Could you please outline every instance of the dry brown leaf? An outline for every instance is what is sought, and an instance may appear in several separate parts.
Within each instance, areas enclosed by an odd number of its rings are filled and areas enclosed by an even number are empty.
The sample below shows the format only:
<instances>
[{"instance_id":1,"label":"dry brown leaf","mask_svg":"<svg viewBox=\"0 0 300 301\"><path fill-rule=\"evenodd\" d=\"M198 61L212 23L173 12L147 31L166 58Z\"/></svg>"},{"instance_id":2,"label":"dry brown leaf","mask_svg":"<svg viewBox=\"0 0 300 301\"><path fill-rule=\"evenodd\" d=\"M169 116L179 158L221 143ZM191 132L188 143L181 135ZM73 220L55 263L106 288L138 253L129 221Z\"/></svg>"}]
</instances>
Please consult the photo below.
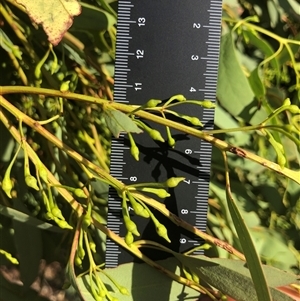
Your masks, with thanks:
<instances>
[{"instance_id":1,"label":"dry brown leaf","mask_svg":"<svg viewBox=\"0 0 300 301\"><path fill-rule=\"evenodd\" d=\"M71 26L73 22L73 17L78 16L81 12L81 6L77 0L16 0L16 2L25 7L28 14L33 21L38 24L42 24L43 27L48 37L49 42L56 46L61 40L64 34Z\"/></svg>"}]
</instances>

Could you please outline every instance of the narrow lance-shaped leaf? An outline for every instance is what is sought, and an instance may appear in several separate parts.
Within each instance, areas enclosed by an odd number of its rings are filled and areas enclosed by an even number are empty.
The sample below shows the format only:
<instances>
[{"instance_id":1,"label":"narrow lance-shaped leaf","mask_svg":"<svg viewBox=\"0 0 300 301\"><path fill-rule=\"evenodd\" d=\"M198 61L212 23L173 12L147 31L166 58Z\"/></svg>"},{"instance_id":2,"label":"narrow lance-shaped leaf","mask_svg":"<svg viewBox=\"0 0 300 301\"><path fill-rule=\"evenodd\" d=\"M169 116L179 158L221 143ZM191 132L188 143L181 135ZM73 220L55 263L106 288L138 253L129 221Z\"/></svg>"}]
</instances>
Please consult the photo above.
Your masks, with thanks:
<instances>
[{"instance_id":1,"label":"narrow lance-shaped leaf","mask_svg":"<svg viewBox=\"0 0 300 301\"><path fill-rule=\"evenodd\" d=\"M253 294L257 296L257 301L272 301L269 288L262 267L259 256L256 250L246 225L231 194L229 172L226 153L224 152L225 173L226 181L226 190L227 204L235 227L243 250L244 252L254 285L256 293Z\"/></svg>"}]
</instances>

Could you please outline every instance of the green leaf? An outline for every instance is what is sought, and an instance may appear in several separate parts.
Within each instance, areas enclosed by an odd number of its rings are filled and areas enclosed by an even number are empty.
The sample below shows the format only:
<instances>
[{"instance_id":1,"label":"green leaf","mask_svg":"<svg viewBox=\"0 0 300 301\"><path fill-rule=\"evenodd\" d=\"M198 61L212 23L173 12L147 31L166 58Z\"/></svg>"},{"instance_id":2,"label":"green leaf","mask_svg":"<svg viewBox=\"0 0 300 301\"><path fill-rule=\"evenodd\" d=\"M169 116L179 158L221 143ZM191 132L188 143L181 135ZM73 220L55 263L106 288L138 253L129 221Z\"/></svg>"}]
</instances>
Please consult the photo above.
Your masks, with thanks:
<instances>
[{"instance_id":1,"label":"green leaf","mask_svg":"<svg viewBox=\"0 0 300 301\"><path fill-rule=\"evenodd\" d=\"M227 112L220 106L215 107L215 125L221 129L223 129L238 128L239 126L238 122ZM226 136L228 140L228 142L237 146L244 146L248 144L252 138L249 132L245 132L237 131L236 132L226 133Z\"/></svg>"},{"instance_id":2,"label":"green leaf","mask_svg":"<svg viewBox=\"0 0 300 301\"><path fill-rule=\"evenodd\" d=\"M42 238L40 230L33 227L29 225L13 220L14 236L14 240L17 252L18 252L18 257L20 264L21 279L25 287L29 287L34 281L38 274L38 269L40 261L42 257ZM28 243L30 238L32 243Z\"/></svg>"},{"instance_id":3,"label":"green leaf","mask_svg":"<svg viewBox=\"0 0 300 301\"><path fill-rule=\"evenodd\" d=\"M41 230L29 224L13 219L12 221L14 232L13 236L15 245L18 255L18 259L20 263L20 269L21 279L25 287L29 288L29 287L34 281L38 274L39 267L40 261L43 255L43 250L42 248L43 244L42 239ZM18 198L13 199L13 206L15 210L22 212L27 215L31 215L28 209L24 203L23 197L28 194L28 188L25 183L23 171L23 162L20 160L15 163L14 170L18 184L17 192ZM22 152L19 153L19 158L22 158L23 156ZM33 242L35 243L29 243L29 241Z\"/></svg>"},{"instance_id":4,"label":"green leaf","mask_svg":"<svg viewBox=\"0 0 300 301\"><path fill-rule=\"evenodd\" d=\"M104 117L107 125L114 137L118 138L119 136L120 132L124 132L129 133L127 132L134 133L142 133L142 130L137 127L139 126L136 125L132 119L122 112L112 109L105 109L104 113Z\"/></svg>"},{"instance_id":5,"label":"green leaf","mask_svg":"<svg viewBox=\"0 0 300 301\"><path fill-rule=\"evenodd\" d=\"M249 82L254 93L256 97L259 101L261 101L265 98L266 90L264 85L259 75L260 69L261 68L257 67L251 73L249 78Z\"/></svg>"},{"instance_id":6,"label":"green leaf","mask_svg":"<svg viewBox=\"0 0 300 301\"><path fill-rule=\"evenodd\" d=\"M153 301L155 295L158 300L179 301L177 300L185 301L198 300L200 293L190 288L176 282L146 264L132 263L127 263L119 266L113 269L105 269L105 272L108 274L122 286L126 287L129 291L131 295L129 296L125 296L118 292L116 288L102 273L98 273L99 276L107 286L110 292L112 290L116 291L112 295L122 301ZM84 277L77 278L77 282L85 301L90 301L94 300L89 292L89 275L82 276ZM180 269L176 258L170 258L165 260L156 262L166 268L177 273L180 273Z\"/></svg>"},{"instance_id":7,"label":"green leaf","mask_svg":"<svg viewBox=\"0 0 300 301\"><path fill-rule=\"evenodd\" d=\"M230 185L228 172L227 170L226 183L226 190L227 202L232 219L240 241L242 248L244 252L254 285L256 293L254 293L254 296L257 295L257 299L252 300L267 301L271 301L270 291L268 287L267 283L262 267L259 256L256 250L247 227L240 213L236 204L232 197L230 189Z\"/></svg>"},{"instance_id":8,"label":"green leaf","mask_svg":"<svg viewBox=\"0 0 300 301\"><path fill-rule=\"evenodd\" d=\"M44 222L38 219L27 214L9 207L4 206L0 204L0 214L1 214L8 217L12 219L35 227L36 228L43 230L47 230L58 233L62 233L66 231L66 230L59 227L46 222Z\"/></svg>"},{"instance_id":9,"label":"green leaf","mask_svg":"<svg viewBox=\"0 0 300 301\"><path fill-rule=\"evenodd\" d=\"M250 231L252 238L255 243L256 248L261 257L268 264L278 268L282 270L291 270L292 266L297 266L298 262L297 258L295 254L289 247L287 242L284 238L282 234L270 229L262 228L255 228Z\"/></svg>"},{"instance_id":10,"label":"green leaf","mask_svg":"<svg viewBox=\"0 0 300 301\"><path fill-rule=\"evenodd\" d=\"M24 287L28 289L37 277L39 268L40 261L43 255L43 244L41 230L24 221L13 218L12 223L14 231L13 237L18 259L20 264L20 274ZM14 214L16 210L24 214L16 214L19 216L30 215L29 209L25 206L23 198L29 194L28 187L25 183L24 176L24 152L21 151L18 155L18 158L13 167L12 174L14 174L18 184L16 188L18 197L13 199L13 208L15 211L11 210L10 213ZM3 206L0 211L8 213L8 210L3 210Z\"/></svg>"},{"instance_id":11,"label":"green leaf","mask_svg":"<svg viewBox=\"0 0 300 301\"><path fill-rule=\"evenodd\" d=\"M270 21L271 28L276 28L277 25L278 27L279 17L280 16L279 14L277 5L273 2L267 1L268 13L269 13Z\"/></svg>"},{"instance_id":12,"label":"green leaf","mask_svg":"<svg viewBox=\"0 0 300 301\"><path fill-rule=\"evenodd\" d=\"M222 106L232 115L236 117L239 117L252 124L261 122L268 116L262 107L260 110L254 108L257 106L255 96L238 60L231 33L228 33L223 35L221 41L221 45L219 67L218 83L217 88L217 96Z\"/></svg>"},{"instance_id":13,"label":"green leaf","mask_svg":"<svg viewBox=\"0 0 300 301\"><path fill-rule=\"evenodd\" d=\"M232 37L231 33L227 33L221 37L221 44L219 64L219 70L217 91L217 95L222 105L234 116L241 115L245 115L243 111L245 107L252 103L254 95L242 70L239 62L236 55ZM232 101L227 101L230 99Z\"/></svg>"},{"instance_id":14,"label":"green leaf","mask_svg":"<svg viewBox=\"0 0 300 301\"><path fill-rule=\"evenodd\" d=\"M279 87L266 87L266 91L268 102L272 108L277 108L279 103L280 105L287 97L287 91L284 90Z\"/></svg>"},{"instance_id":15,"label":"green leaf","mask_svg":"<svg viewBox=\"0 0 300 301\"><path fill-rule=\"evenodd\" d=\"M106 30L113 26L117 21L115 17L104 10L92 5L82 2L81 1L82 10L81 14L77 17L74 19L73 26L72 25L71 31L76 30L97 31L97 32L101 31Z\"/></svg>"},{"instance_id":16,"label":"green leaf","mask_svg":"<svg viewBox=\"0 0 300 301\"><path fill-rule=\"evenodd\" d=\"M250 31L244 31L244 35L246 36L249 41L249 43L253 45L262 51L266 58L269 57L274 54L274 51L271 45L260 36L257 35ZM279 80L280 76L280 65L278 60L277 57L275 57L269 62L272 67L274 70L278 80Z\"/></svg>"},{"instance_id":17,"label":"green leaf","mask_svg":"<svg viewBox=\"0 0 300 301\"><path fill-rule=\"evenodd\" d=\"M182 262L182 264L196 273L199 277L201 279L226 294L239 301L257 301L256 293L250 273L245 262L238 260L214 258L212 259L202 255L193 257L180 254L174 254L178 260ZM294 300L276 289L275 287L283 286L297 282L297 276L293 274L285 272L270 266L263 265L263 269L270 287L271 294L275 301L290 301ZM260 299L265 301L266 299Z\"/></svg>"},{"instance_id":18,"label":"green leaf","mask_svg":"<svg viewBox=\"0 0 300 301\"><path fill-rule=\"evenodd\" d=\"M249 82L251 86L254 93L258 100L262 100L265 97L266 91L265 85L263 83L259 73L260 71L261 63L259 66L252 71L249 78ZM274 51L270 44L268 43L263 39L259 36L250 31L244 31L244 36L248 39L249 43L253 45L263 52L266 58L271 57L274 53ZM278 82L280 78L280 66L277 57L274 57L269 63L270 65L273 69Z\"/></svg>"},{"instance_id":19,"label":"green leaf","mask_svg":"<svg viewBox=\"0 0 300 301\"><path fill-rule=\"evenodd\" d=\"M80 289L78 285L78 281L81 281L81 277L77 277L76 279L76 276L74 268L74 263L73 259L70 263L70 260L69 260L65 269L66 273L66 278L70 283L73 291L73 288L79 295L81 299L85 301L88 300L94 300L90 294L89 296L89 294L85 296L85 290ZM86 297L88 298L85 298Z\"/></svg>"},{"instance_id":20,"label":"green leaf","mask_svg":"<svg viewBox=\"0 0 300 301\"><path fill-rule=\"evenodd\" d=\"M125 296L118 292L114 285L101 273L97 274L104 282L109 290L114 291L113 296L119 298L119 300L137 301L141 300L146 301L153 301L153 292L163 300L174 301L183 300L181 301L196 300L199 298L199 293L172 280L146 264L128 263L113 269L105 269L105 272L115 280L118 284L127 288L130 292L132 296ZM256 301L255 291L248 268L245 266L245 262L238 260L216 258L212 259L202 255L194 256L187 256L174 252L175 258L169 258L165 260L159 261L157 263L179 275L180 271L178 260L187 267L193 271L203 280L225 293L240 301ZM292 299L281 292L275 289L275 287L284 286L292 283L296 283L297 279L296 275L282 271L273 267L262 265L270 286L272 295L275 301L292 301ZM89 288L90 282L89 274L82 277L77 277L76 282L83 298L86 301L93 301Z\"/></svg>"}]
</instances>

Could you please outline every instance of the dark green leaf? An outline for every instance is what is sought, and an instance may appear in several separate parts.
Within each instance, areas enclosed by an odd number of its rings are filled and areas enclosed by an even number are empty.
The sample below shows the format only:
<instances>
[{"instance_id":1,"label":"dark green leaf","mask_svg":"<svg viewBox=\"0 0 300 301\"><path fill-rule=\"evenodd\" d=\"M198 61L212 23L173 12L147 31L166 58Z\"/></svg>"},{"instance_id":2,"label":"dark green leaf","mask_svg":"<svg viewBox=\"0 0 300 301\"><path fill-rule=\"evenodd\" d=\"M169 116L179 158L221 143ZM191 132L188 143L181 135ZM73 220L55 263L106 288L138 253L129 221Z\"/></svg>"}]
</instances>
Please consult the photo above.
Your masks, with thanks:
<instances>
[{"instance_id":1,"label":"dark green leaf","mask_svg":"<svg viewBox=\"0 0 300 301\"><path fill-rule=\"evenodd\" d=\"M266 92L269 104L273 107L275 108L280 106L287 97L287 91L284 90L278 87L267 87L266 90Z\"/></svg>"},{"instance_id":2,"label":"dark green leaf","mask_svg":"<svg viewBox=\"0 0 300 301\"><path fill-rule=\"evenodd\" d=\"M184 286L174 281L146 264L128 263L113 269L105 269L105 272L108 274L121 285L127 288L131 295L129 296L125 296L118 292L116 288L102 273L97 273L106 284L108 289L116 291L112 295L116 297L121 301L123 300L130 301L153 301L154 299L158 300L179 301L177 300L185 301L198 300L200 293L190 288ZM89 292L89 282L90 284L89 276L87 275L77 279L78 285L84 297L85 301L91 301L93 300ZM169 259L157 262L172 271L179 273L178 261L174 258L169 258Z\"/></svg>"},{"instance_id":3,"label":"dark green leaf","mask_svg":"<svg viewBox=\"0 0 300 301\"><path fill-rule=\"evenodd\" d=\"M265 97L266 90L264 85L260 77L259 72L260 71L259 67L256 67L251 73L249 78L249 82L254 93L256 97L259 101L262 101Z\"/></svg>"},{"instance_id":4,"label":"dark green leaf","mask_svg":"<svg viewBox=\"0 0 300 301\"><path fill-rule=\"evenodd\" d=\"M129 117L125 114L117 110L109 109L104 110L104 115L106 123L113 136L117 138L119 137L120 132L124 132L129 133L127 132L134 133L142 133L142 130L138 128L138 127L130 117Z\"/></svg>"},{"instance_id":5,"label":"dark green leaf","mask_svg":"<svg viewBox=\"0 0 300 301\"><path fill-rule=\"evenodd\" d=\"M163 300L174 301L183 300L195 300L199 297L199 293L172 280L146 264L128 263L113 269L105 269L105 272L108 274L122 286L126 287L130 291L131 296L124 296L120 294L114 286L102 273L98 273L99 277L103 280L109 290L114 291L113 295L121 300L136 301L153 301L153 291L156 296L160 296ZM157 262L164 267L179 274L178 260L208 283L240 301L253 301L257 300L252 280L248 269L243 261L217 258L212 259L202 255L193 257L180 254L174 253L175 258L171 258ZM264 265L263 268L270 286L272 295L275 301L292 301L292 299L284 294L275 289L275 287L287 285L291 283L296 283L297 276L269 266ZM77 284L85 301L92 301L89 288L90 282L89 275L84 276L76 279Z\"/></svg>"},{"instance_id":6,"label":"dark green leaf","mask_svg":"<svg viewBox=\"0 0 300 301\"><path fill-rule=\"evenodd\" d=\"M14 236L15 244L18 254L18 259L20 263L20 267L21 277L23 283L25 287L29 287L35 279L38 273L38 268L40 261L42 257L42 239L41 235L40 230L33 227L24 223L21 223L13 219ZM28 242L31 241L31 243Z\"/></svg>"},{"instance_id":7,"label":"dark green leaf","mask_svg":"<svg viewBox=\"0 0 300 301\"><path fill-rule=\"evenodd\" d=\"M29 224L13 219L14 237L15 244L18 255L18 259L20 263L20 267L21 279L25 287L29 287L34 281L38 274L39 265L42 257L42 239L41 230ZM25 183L23 174L24 164L22 156L22 152L20 152L19 155L20 160L15 163L15 172L17 176L18 186L18 195L21 197L13 199L13 206L15 210L22 212L25 214L30 215L29 209L25 206L22 198L29 193L27 185Z\"/></svg>"},{"instance_id":8,"label":"dark green leaf","mask_svg":"<svg viewBox=\"0 0 300 301\"><path fill-rule=\"evenodd\" d=\"M47 230L58 233L61 233L67 231L64 229L62 229L57 226L51 224L40 220L27 214L9 207L6 207L0 204L0 214L4 215L15 220L35 227L36 228L43 230Z\"/></svg>"},{"instance_id":9,"label":"dark green leaf","mask_svg":"<svg viewBox=\"0 0 300 301\"><path fill-rule=\"evenodd\" d=\"M197 273L200 278L224 293L239 301L257 301L256 293L250 273L245 262L238 260L224 259L216 258L212 259L201 255L196 257L187 256L180 254L174 254L185 266ZM275 301L291 301L294 300L274 288L277 287L286 285L297 282L297 276L269 266L264 265L263 269L270 287L271 294ZM268 299L260 299L264 301Z\"/></svg>"},{"instance_id":10,"label":"dark green leaf","mask_svg":"<svg viewBox=\"0 0 300 301\"><path fill-rule=\"evenodd\" d=\"M71 285L74 290L79 294L81 299L85 301L88 300L94 300L92 301L96 300L92 298L91 295L87 294L85 294L85 290L83 290L80 288L79 287L78 282L82 282L81 277L76 278L74 267L74 263L69 261L66 267L66 275L67 279Z\"/></svg>"},{"instance_id":11,"label":"dark green leaf","mask_svg":"<svg viewBox=\"0 0 300 301\"><path fill-rule=\"evenodd\" d=\"M95 31L99 32L107 29L114 25L116 22L116 18L112 15L105 11L95 6L87 4L88 3L81 2L82 10L81 14L78 17L74 18L73 25L71 29L71 31L76 30L80 30Z\"/></svg>"}]
</instances>

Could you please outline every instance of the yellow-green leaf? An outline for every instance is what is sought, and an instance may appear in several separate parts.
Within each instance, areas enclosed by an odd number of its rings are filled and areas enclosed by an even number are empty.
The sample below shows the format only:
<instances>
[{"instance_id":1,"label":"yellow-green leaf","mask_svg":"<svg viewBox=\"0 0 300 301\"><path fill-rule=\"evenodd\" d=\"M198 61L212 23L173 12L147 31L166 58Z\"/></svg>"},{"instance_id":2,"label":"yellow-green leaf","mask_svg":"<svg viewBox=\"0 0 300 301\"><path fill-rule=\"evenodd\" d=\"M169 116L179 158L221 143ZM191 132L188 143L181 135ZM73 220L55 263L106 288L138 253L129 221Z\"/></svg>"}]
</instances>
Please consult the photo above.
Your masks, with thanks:
<instances>
[{"instance_id":1,"label":"yellow-green leaf","mask_svg":"<svg viewBox=\"0 0 300 301\"><path fill-rule=\"evenodd\" d=\"M25 7L27 13L34 22L42 25L48 37L49 42L56 46L60 42L64 34L71 26L73 22L73 17L79 15L81 12L81 6L77 0L16 0L16 2Z\"/></svg>"}]
</instances>

